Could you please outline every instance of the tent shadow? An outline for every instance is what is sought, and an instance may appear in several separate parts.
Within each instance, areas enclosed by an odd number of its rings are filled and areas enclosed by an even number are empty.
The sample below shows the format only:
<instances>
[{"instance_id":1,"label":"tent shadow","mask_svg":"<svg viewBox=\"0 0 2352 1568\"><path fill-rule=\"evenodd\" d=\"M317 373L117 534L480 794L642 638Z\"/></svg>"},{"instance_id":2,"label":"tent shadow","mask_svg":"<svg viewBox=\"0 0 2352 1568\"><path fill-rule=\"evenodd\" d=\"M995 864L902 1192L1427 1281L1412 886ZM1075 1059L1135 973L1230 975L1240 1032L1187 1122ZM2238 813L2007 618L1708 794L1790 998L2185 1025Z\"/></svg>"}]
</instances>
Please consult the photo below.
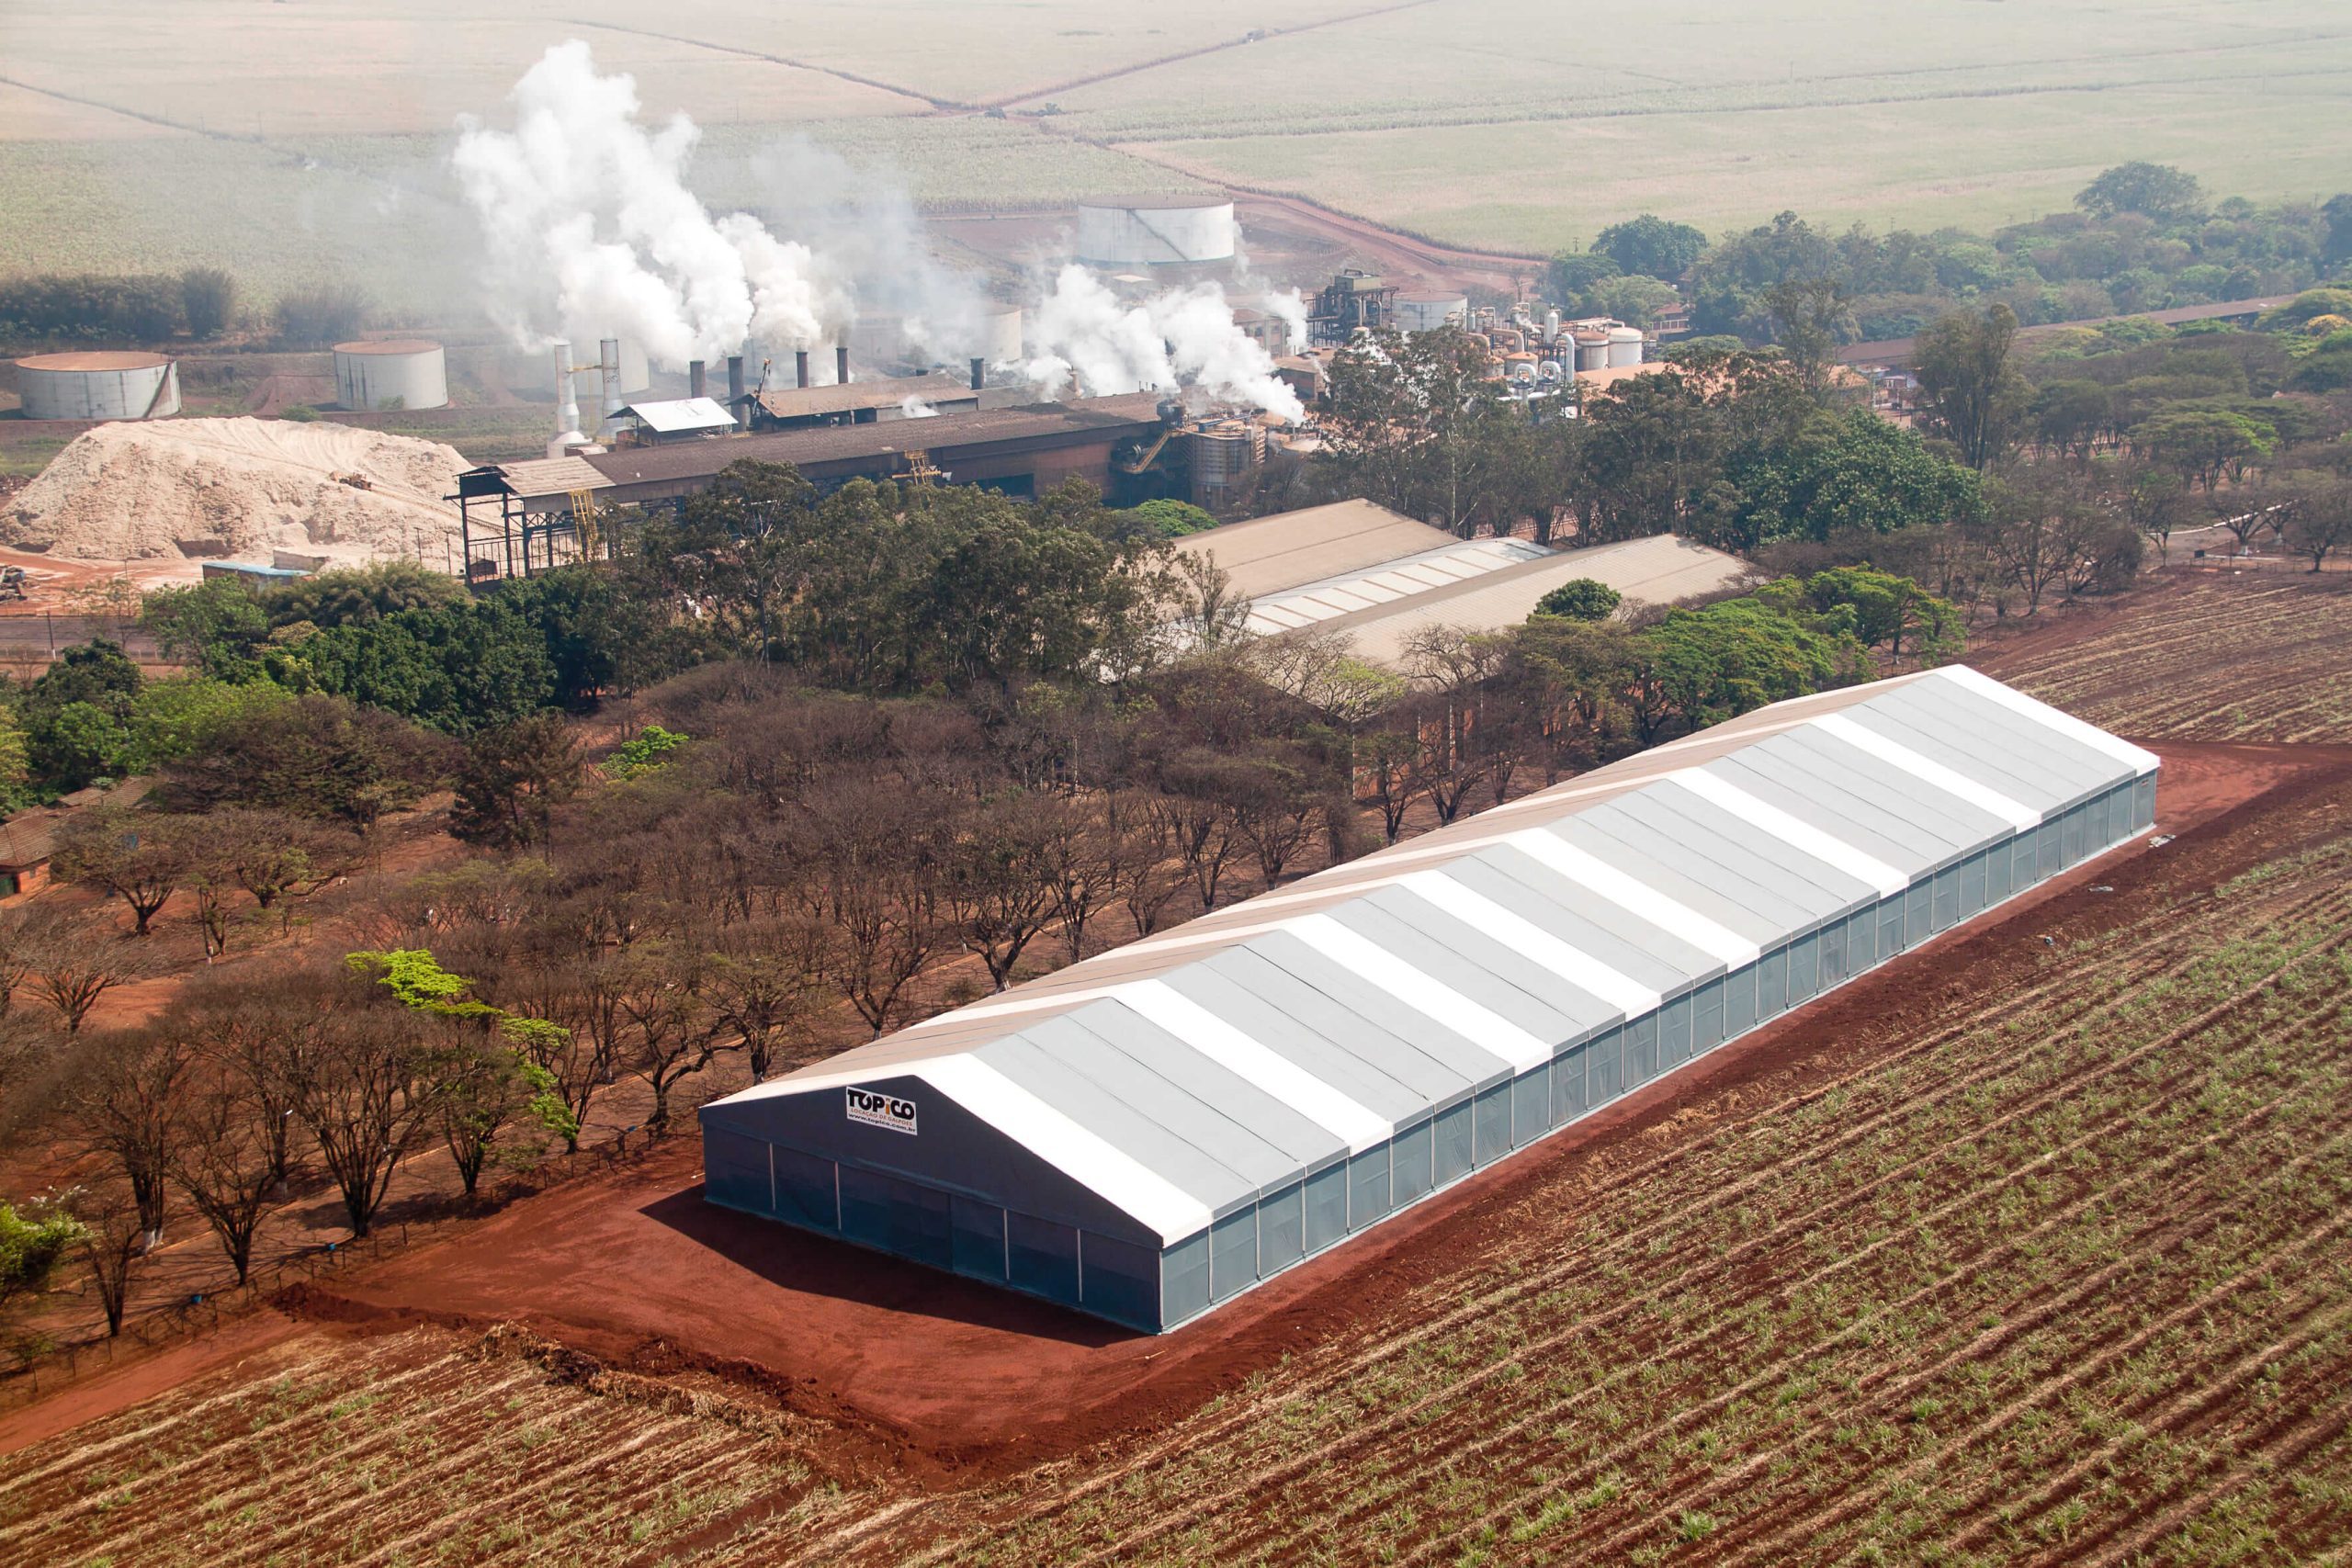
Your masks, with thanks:
<instances>
[{"instance_id":1,"label":"tent shadow","mask_svg":"<svg viewBox=\"0 0 2352 1568\"><path fill-rule=\"evenodd\" d=\"M784 1291L863 1305L883 1314L917 1315L1013 1335L1091 1348L1151 1337L1065 1307L705 1201L703 1184L697 1183L643 1204L638 1213Z\"/></svg>"}]
</instances>

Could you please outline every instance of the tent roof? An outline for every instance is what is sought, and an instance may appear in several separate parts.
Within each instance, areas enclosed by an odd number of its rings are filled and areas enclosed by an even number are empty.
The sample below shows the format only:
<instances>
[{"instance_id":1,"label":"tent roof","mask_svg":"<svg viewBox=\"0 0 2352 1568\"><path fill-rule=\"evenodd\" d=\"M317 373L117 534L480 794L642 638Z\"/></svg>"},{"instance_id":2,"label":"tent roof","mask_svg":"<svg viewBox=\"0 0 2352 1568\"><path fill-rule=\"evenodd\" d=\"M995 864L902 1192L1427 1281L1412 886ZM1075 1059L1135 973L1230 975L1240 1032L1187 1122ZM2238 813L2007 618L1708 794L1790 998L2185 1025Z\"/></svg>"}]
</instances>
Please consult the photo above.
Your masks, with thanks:
<instances>
[{"instance_id":1,"label":"tent roof","mask_svg":"<svg viewBox=\"0 0 2352 1568\"><path fill-rule=\"evenodd\" d=\"M2156 758L1962 666L1782 702L1220 910L714 1103L718 1110L906 1076L919 1077L1171 1243L1243 1204L1666 1000L2157 765Z\"/></svg>"}]
</instances>

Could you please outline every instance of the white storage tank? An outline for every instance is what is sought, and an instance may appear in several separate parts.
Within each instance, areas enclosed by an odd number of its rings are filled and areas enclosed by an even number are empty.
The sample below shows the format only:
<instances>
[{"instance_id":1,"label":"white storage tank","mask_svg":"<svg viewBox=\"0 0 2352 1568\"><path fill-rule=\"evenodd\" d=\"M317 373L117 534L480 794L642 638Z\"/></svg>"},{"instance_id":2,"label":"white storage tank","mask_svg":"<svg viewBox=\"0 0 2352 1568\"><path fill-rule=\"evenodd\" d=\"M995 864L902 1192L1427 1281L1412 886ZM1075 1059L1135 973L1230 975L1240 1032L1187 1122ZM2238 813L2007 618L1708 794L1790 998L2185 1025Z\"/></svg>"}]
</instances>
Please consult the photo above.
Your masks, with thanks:
<instances>
[{"instance_id":1,"label":"white storage tank","mask_svg":"<svg viewBox=\"0 0 2352 1568\"><path fill-rule=\"evenodd\" d=\"M1022 309L1016 305L997 305L989 308L984 316L981 327L981 342L973 351L991 366L1017 361L1023 357L1024 320Z\"/></svg>"},{"instance_id":2,"label":"white storage tank","mask_svg":"<svg viewBox=\"0 0 2352 1568\"><path fill-rule=\"evenodd\" d=\"M1451 321L1458 327L1468 320L1468 304L1465 295L1442 291L1409 291L1398 293L1395 302L1395 322L1402 330L1408 332L1434 331L1445 326Z\"/></svg>"},{"instance_id":3,"label":"white storage tank","mask_svg":"<svg viewBox=\"0 0 2352 1568\"><path fill-rule=\"evenodd\" d=\"M87 351L33 355L16 361L23 416L38 420L131 420L169 416L180 411L180 395L175 362L164 355L142 352Z\"/></svg>"},{"instance_id":4,"label":"white storage tank","mask_svg":"<svg viewBox=\"0 0 2352 1568\"><path fill-rule=\"evenodd\" d=\"M1608 365L1609 342L1606 333L1588 329L1575 332L1572 337L1576 370L1581 371L1600 370Z\"/></svg>"},{"instance_id":5,"label":"white storage tank","mask_svg":"<svg viewBox=\"0 0 2352 1568\"><path fill-rule=\"evenodd\" d=\"M1639 329L1624 326L1610 329L1607 338L1607 363L1611 367L1641 365L1645 356L1645 335Z\"/></svg>"},{"instance_id":6,"label":"white storage tank","mask_svg":"<svg viewBox=\"0 0 2352 1568\"><path fill-rule=\"evenodd\" d=\"M334 345L334 367L337 405L349 411L374 412L395 408L411 411L445 408L449 402L444 349L439 344L421 339L361 340Z\"/></svg>"},{"instance_id":7,"label":"white storage tank","mask_svg":"<svg viewBox=\"0 0 2352 1568\"><path fill-rule=\"evenodd\" d=\"M1236 254L1236 223L1232 201L1221 197L1161 196L1083 202L1078 208L1077 257L1081 261L1106 265L1151 265L1231 261Z\"/></svg>"}]
</instances>

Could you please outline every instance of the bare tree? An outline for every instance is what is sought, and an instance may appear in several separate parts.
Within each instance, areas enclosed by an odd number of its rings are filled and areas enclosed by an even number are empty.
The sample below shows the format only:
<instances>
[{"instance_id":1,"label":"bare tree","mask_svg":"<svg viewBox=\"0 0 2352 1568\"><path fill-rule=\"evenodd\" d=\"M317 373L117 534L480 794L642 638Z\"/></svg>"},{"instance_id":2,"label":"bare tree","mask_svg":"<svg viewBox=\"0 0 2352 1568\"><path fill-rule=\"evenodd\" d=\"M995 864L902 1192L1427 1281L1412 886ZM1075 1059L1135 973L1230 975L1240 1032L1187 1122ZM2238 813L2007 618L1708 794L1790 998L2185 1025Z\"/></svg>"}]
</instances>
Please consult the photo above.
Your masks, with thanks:
<instances>
[{"instance_id":1,"label":"bare tree","mask_svg":"<svg viewBox=\"0 0 2352 1568\"><path fill-rule=\"evenodd\" d=\"M810 1019L818 1008L816 971L823 938L806 921L771 919L734 928L711 946L705 971L706 999L721 1025L741 1042L753 1082L763 1081L771 1072L785 1032Z\"/></svg>"},{"instance_id":2,"label":"bare tree","mask_svg":"<svg viewBox=\"0 0 2352 1568\"><path fill-rule=\"evenodd\" d=\"M1022 954L1056 915L1053 844L1069 830L1049 800L1017 791L985 800L961 814L944 860L940 884L942 903L961 945L982 961L996 992L1005 991Z\"/></svg>"},{"instance_id":3,"label":"bare tree","mask_svg":"<svg viewBox=\"0 0 2352 1568\"><path fill-rule=\"evenodd\" d=\"M2312 573L2323 571L2325 559L2336 551L2352 547L2352 481L2338 479L2312 488L2288 521L2282 539L2289 548L2310 560Z\"/></svg>"},{"instance_id":4,"label":"bare tree","mask_svg":"<svg viewBox=\"0 0 2352 1568\"><path fill-rule=\"evenodd\" d=\"M110 1338L120 1334L126 1315L132 1262L143 1250L147 1234L141 1205L124 1183L107 1179L76 1190L68 1197L66 1206L84 1228L79 1249L100 1302Z\"/></svg>"},{"instance_id":5,"label":"bare tree","mask_svg":"<svg viewBox=\"0 0 2352 1568\"><path fill-rule=\"evenodd\" d=\"M189 1135L180 1121L184 1093L190 1082L193 1054L174 1031L137 1030L94 1040L85 1054L84 1075L72 1099L75 1122L85 1148L108 1159L119 1171L138 1208L148 1250L160 1243L168 1209L169 1188L175 1159Z\"/></svg>"},{"instance_id":6,"label":"bare tree","mask_svg":"<svg viewBox=\"0 0 2352 1568\"><path fill-rule=\"evenodd\" d=\"M87 1017L107 992L147 976L153 967L143 948L118 939L114 933L74 920L56 908L28 909L15 929L12 952L24 967L28 987L37 998L55 1010L67 1033L78 1033Z\"/></svg>"},{"instance_id":7,"label":"bare tree","mask_svg":"<svg viewBox=\"0 0 2352 1568\"><path fill-rule=\"evenodd\" d=\"M832 936L820 961L820 973L879 1038L896 1015L910 984L929 966L949 932L939 906L939 874L933 837L937 803L912 795L890 795L870 792L812 799L808 805L812 836L820 845L807 888L810 915L827 924Z\"/></svg>"},{"instance_id":8,"label":"bare tree","mask_svg":"<svg viewBox=\"0 0 2352 1568\"><path fill-rule=\"evenodd\" d=\"M187 820L118 806L102 806L74 817L60 830L51 869L61 879L97 886L120 898L134 915L136 936L148 936L152 919L186 880L189 867Z\"/></svg>"},{"instance_id":9,"label":"bare tree","mask_svg":"<svg viewBox=\"0 0 2352 1568\"><path fill-rule=\"evenodd\" d=\"M283 1170L283 1117L272 1127L273 1108L253 1093L251 1082L232 1066L227 1070L195 1074L184 1089L179 1112L182 1134L168 1158L172 1178L212 1230L242 1285L249 1277L254 1237L273 1195L279 1190Z\"/></svg>"},{"instance_id":10,"label":"bare tree","mask_svg":"<svg viewBox=\"0 0 2352 1568\"><path fill-rule=\"evenodd\" d=\"M288 988L294 1005L309 1002L307 1021L287 1041L284 1073L297 1115L316 1139L322 1163L338 1191L355 1236L367 1236L399 1165L436 1125L440 1092L430 1073L432 1055L418 1019L397 1005L353 996L355 983L338 976Z\"/></svg>"}]
</instances>

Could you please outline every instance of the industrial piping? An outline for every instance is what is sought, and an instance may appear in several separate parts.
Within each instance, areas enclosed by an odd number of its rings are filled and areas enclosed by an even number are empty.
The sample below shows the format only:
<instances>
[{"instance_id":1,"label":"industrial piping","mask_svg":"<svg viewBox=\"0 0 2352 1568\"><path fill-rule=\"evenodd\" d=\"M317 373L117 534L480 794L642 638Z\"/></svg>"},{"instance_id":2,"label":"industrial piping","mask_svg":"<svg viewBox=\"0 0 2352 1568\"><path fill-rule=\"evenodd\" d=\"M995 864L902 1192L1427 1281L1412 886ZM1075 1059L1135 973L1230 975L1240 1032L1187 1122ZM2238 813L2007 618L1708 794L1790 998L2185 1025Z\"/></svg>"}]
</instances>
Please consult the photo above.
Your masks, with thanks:
<instances>
[{"instance_id":1,"label":"industrial piping","mask_svg":"<svg viewBox=\"0 0 2352 1568\"><path fill-rule=\"evenodd\" d=\"M741 354L728 356L729 409L733 412L739 429L749 430L751 416L745 394L744 361Z\"/></svg>"}]
</instances>

